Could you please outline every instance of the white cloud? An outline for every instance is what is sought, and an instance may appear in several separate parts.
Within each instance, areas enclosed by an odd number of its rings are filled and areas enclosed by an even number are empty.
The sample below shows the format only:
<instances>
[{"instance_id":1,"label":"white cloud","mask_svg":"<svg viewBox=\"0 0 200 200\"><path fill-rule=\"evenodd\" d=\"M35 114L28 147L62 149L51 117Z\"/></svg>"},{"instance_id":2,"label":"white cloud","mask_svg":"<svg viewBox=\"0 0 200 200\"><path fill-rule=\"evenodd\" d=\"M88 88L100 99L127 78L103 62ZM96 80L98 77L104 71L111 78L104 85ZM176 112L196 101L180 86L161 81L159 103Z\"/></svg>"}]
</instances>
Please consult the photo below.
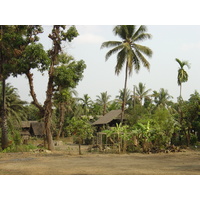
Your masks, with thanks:
<instances>
[{"instance_id":1,"label":"white cloud","mask_svg":"<svg viewBox=\"0 0 200 200\"><path fill-rule=\"evenodd\" d=\"M83 34L79 36L78 36L76 40L77 43L82 44L98 44L103 42L106 40L101 36L93 34Z\"/></svg>"}]
</instances>

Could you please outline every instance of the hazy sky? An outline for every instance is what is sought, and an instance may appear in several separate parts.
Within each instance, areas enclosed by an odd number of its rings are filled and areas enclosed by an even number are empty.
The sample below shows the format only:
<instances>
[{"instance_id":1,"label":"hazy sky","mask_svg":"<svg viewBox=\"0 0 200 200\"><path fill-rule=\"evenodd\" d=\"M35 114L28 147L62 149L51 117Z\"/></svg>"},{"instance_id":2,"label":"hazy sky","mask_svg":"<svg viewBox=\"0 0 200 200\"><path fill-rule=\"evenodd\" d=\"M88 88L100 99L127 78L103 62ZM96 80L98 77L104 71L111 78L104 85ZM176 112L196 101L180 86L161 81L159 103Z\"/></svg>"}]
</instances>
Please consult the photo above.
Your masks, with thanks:
<instances>
[{"instance_id":1,"label":"hazy sky","mask_svg":"<svg viewBox=\"0 0 200 200\"><path fill-rule=\"evenodd\" d=\"M141 82L146 84L147 89L158 90L163 87L168 90L169 94L173 96L175 102L179 94L179 88L177 84L177 73L179 65L175 60L175 58L179 58L181 60L187 60L191 65L190 69L185 68L189 76L189 79L187 83L183 83L183 90L182 94L184 99L187 100L192 93L196 90L200 92L199 76L200 68L200 26L184 25L180 26L174 25L147 25L148 31L153 36L151 40L141 42L140 44L148 46L153 50L153 54L152 58L147 58L150 63L150 72L142 66L138 74L134 72L128 80L128 88L133 91L133 85L137 85ZM113 40L121 40L113 34L112 30L114 26L106 25L79 25L81 26L76 26L80 35L71 43L64 44L65 51L73 56L77 60L83 59L87 66L87 68L84 73L84 77L76 89L80 97L87 93L94 101L96 99L96 95L106 91L114 98L118 94L119 90L123 88L124 84L124 68L119 76L115 75L114 70L116 63L116 55L111 56L109 60L105 62L105 54L110 49L100 49L102 42ZM32 101L31 97L28 95L29 93L28 81L23 76L16 78L9 78L8 82L9 82L19 89L19 94L23 100ZM44 102L47 83L47 75L41 76L39 72L34 72L35 76L35 87L38 98L40 102ZM47 36L51 30L51 26L44 26L44 34L40 36L40 42L44 45L45 49L51 48L51 42Z\"/></svg>"}]
</instances>

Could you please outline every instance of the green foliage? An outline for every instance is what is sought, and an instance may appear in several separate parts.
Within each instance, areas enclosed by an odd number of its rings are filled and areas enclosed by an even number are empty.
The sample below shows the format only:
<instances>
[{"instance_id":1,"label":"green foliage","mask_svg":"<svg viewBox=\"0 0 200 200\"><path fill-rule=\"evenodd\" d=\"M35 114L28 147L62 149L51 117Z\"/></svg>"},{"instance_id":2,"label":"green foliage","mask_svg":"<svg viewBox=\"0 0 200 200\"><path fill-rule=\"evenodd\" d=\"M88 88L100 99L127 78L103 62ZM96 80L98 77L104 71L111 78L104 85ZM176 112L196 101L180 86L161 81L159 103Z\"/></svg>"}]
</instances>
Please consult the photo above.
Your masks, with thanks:
<instances>
[{"instance_id":1,"label":"green foliage","mask_svg":"<svg viewBox=\"0 0 200 200\"><path fill-rule=\"evenodd\" d=\"M11 138L11 139L13 142L14 146L17 146L21 144L22 142L22 140L20 132L19 132L15 130L16 131L11 134L13 134Z\"/></svg>"},{"instance_id":2,"label":"green foliage","mask_svg":"<svg viewBox=\"0 0 200 200\"><path fill-rule=\"evenodd\" d=\"M20 145L13 145L8 147L2 151L3 153L16 152L29 152L29 151L37 148L37 147L31 144L26 145L22 144Z\"/></svg>"},{"instance_id":3,"label":"green foliage","mask_svg":"<svg viewBox=\"0 0 200 200\"><path fill-rule=\"evenodd\" d=\"M93 136L94 129L90 123L89 123L87 118L86 117L78 118L73 117L70 122L68 129L70 130L72 135L76 138L83 140L84 139L91 139Z\"/></svg>"},{"instance_id":4,"label":"green foliage","mask_svg":"<svg viewBox=\"0 0 200 200\"><path fill-rule=\"evenodd\" d=\"M74 58L65 54L62 54L60 57L61 65L60 65L56 68L55 69L54 81L56 86L58 86L62 88L75 88L78 83L83 77L83 73L86 67L86 66L83 60L77 61L74 60Z\"/></svg>"},{"instance_id":5,"label":"green foliage","mask_svg":"<svg viewBox=\"0 0 200 200\"><path fill-rule=\"evenodd\" d=\"M2 151L3 153L14 152L27 152L31 150L32 149L36 149L37 147L31 144L25 145L26 144L22 144L22 139L21 135L19 131L15 129L15 130L10 131L8 135L9 139L9 146L3 150Z\"/></svg>"},{"instance_id":6,"label":"green foliage","mask_svg":"<svg viewBox=\"0 0 200 200\"><path fill-rule=\"evenodd\" d=\"M8 119L8 124L9 128L10 128L17 125L21 120L26 120L27 113L26 106L27 102L21 100L18 94L18 93L17 89L13 87L13 86L8 83L6 85L6 112ZM0 84L0 103L1 107L3 103L2 96L2 84ZM0 121L1 123L1 118Z\"/></svg>"},{"instance_id":7,"label":"green foliage","mask_svg":"<svg viewBox=\"0 0 200 200\"><path fill-rule=\"evenodd\" d=\"M66 38L70 43L75 37L77 37L79 35L77 30L75 26L70 26L68 30L66 31L68 32L64 32L63 30L62 35L64 39Z\"/></svg>"},{"instance_id":8,"label":"green foliage","mask_svg":"<svg viewBox=\"0 0 200 200\"><path fill-rule=\"evenodd\" d=\"M43 72L48 69L48 68L50 64L50 60L47 53L43 48L43 45L39 43L31 43L30 45L26 46L26 47L23 52L22 55L18 61L18 67L12 70L15 75L17 74L21 74L25 73L31 69L35 69L35 67L38 71Z\"/></svg>"},{"instance_id":9,"label":"green foliage","mask_svg":"<svg viewBox=\"0 0 200 200\"><path fill-rule=\"evenodd\" d=\"M1 39L0 44L2 55L2 70L5 78L12 74L12 75L16 76L19 74L26 73L28 69L35 68L39 67L37 69L42 70L46 69L49 64L49 58L47 57L47 53L43 50L43 46L40 44L36 43L39 39L37 35L37 34L42 33L42 27L40 26L29 25L25 26L14 25L12 26L1 26L2 28L2 41Z\"/></svg>"},{"instance_id":10,"label":"green foliage","mask_svg":"<svg viewBox=\"0 0 200 200\"><path fill-rule=\"evenodd\" d=\"M198 142L198 137L196 135L192 134L191 133L190 140L190 144L192 145L196 145Z\"/></svg>"},{"instance_id":11,"label":"green foliage","mask_svg":"<svg viewBox=\"0 0 200 200\"><path fill-rule=\"evenodd\" d=\"M26 106L27 114L27 120L32 121L39 121L40 119L40 114L39 110L35 105L31 104L30 104Z\"/></svg>"}]
</instances>

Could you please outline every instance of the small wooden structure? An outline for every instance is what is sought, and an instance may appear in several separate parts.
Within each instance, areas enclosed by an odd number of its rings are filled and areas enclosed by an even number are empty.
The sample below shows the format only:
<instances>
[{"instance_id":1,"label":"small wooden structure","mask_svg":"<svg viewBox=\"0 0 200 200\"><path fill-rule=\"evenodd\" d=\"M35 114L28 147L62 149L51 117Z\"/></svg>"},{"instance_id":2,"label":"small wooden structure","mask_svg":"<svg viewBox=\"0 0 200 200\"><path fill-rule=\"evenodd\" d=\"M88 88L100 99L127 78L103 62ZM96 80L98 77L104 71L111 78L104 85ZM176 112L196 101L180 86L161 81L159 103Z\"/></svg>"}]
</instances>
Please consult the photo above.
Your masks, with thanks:
<instances>
[{"instance_id":1,"label":"small wooden structure","mask_svg":"<svg viewBox=\"0 0 200 200\"><path fill-rule=\"evenodd\" d=\"M103 132L98 132L97 135L96 144L99 148L100 151L116 153L120 153L120 149L123 143L123 141L121 137L120 139L117 133L113 133L112 136L115 136L115 139L114 140L109 137L107 137L107 134ZM119 133L122 134L124 133ZM111 141L112 139L112 143Z\"/></svg>"},{"instance_id":2,"label":"small wooden structure","mask_svg":"<svg viewBox=\"0 0 200 200\"><path fill-rule=\"evenodd\" d=\"M21 132L21 136L24 137L28 138L32 136L33 137L43 137L44 135L44 124L43 122L31 121L22 121L21 124L22 131Z\"/></svg>"}]
</instances>

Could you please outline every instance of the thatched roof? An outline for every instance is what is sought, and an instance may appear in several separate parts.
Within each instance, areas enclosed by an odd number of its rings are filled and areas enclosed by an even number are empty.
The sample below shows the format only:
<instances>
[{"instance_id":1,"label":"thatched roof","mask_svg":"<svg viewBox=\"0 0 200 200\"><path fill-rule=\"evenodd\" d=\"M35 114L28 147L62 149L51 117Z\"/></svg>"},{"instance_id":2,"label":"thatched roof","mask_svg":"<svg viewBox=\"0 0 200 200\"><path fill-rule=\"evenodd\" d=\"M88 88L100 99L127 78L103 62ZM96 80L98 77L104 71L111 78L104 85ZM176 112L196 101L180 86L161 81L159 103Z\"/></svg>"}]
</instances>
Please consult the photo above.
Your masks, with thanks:
<instances>
[{"instance_id":1,"label":"thatched roof","mask_svg":"<svg viewBox=\"0 0 200 200\"><path fill-rule=\"evenodd\" d=\"M100 125L107 124L113 120L115 119L119 119L119 115L120 116L122 111L120 110L113 110L109 112L108 113L101 117L96 121L92 124L95 125Z\"/></svg>"},{"instance_id":2,"label":"thatched roof","mask_svg":"<svg viewBox=\"0 0 200 200\"><path fill-rule=\"evenodd\" d=\"M42 122L34 122L30 124L32 125L31 126L30 129L31 127L31 132L33 135L34 136L40 136L44 135L44 123Z\"/></svg>"},{"instance_id":3,"label":"thatched roof","mask_svg":"<svg viewBox=\"0 0 200 200\"><path fill-rule=\"evenodd\" d=\"M21 124L21 128L24 130L24 129L26 130L28 129L29 134L31 134L33 136L42 136L44 133L44 124L43 122L31 121L22 121ZM22 130L22 134L24 134L24 131L23 132Z\"/></svg>"},{"instance_id":4,"label":"thatched roof","mask_svg":"<svg viewBox=\"0 0 200 200\"><path fill-rule=\"evenodd\" d=\"M37 123L37 121L21 121L21 128L30 128L32 122L33 123Z\"/></svg>"}]
</instances>

